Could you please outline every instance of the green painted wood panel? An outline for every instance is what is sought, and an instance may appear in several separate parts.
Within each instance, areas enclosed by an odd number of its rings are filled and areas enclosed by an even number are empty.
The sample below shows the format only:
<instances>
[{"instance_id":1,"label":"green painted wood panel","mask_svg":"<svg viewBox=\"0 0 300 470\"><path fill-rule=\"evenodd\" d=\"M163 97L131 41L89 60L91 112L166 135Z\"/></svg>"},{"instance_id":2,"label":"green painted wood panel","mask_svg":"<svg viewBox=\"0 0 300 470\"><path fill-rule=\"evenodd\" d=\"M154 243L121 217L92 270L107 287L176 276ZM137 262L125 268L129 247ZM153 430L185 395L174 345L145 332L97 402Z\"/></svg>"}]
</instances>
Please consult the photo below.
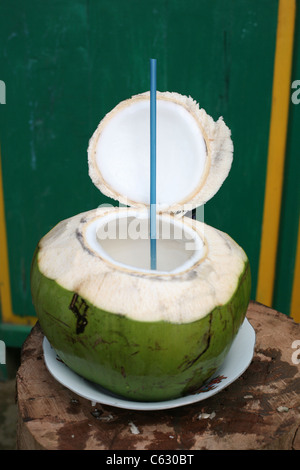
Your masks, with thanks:
<instances>
[{"instance_id":1,"label":"green painted wood panel","mask_svg":"<svg viewBox=\"0 0 300 470\"><path fill-rule=\"evenodd\" d=\"M260 240L267 153L278 2L274 0L144 0L43 0L12 0L0 3L0 79L6 83L6 105L0 105L0 128L10 268L14 312L19 315L33 315L29 284L30 263L35 246L39 239L60 220L110 201L99 193L88 177L86 151L89 139L101 118L121 100L149 89L149 57L158 58L157 82L159 91L174 91L193 96L216 120L221 114L231 129L235 148L234 163L230 175L217 195L205 207L205 222L227 232L243 246L249 256L253 274L253 298L255 293Z\"/></svg>"},{"instance_id":2,"label":"green painted wood panel","mask_svg":"<svg viewBox=\"0 0 300 470\"><path fill-rule=\"evenodd\" d=\"M278 310L290 315L291 296L292 292L295 260L296 252L299 218L300 198L300 186L299 182L300 170L299 148L300 142L300 103L295 104L291 99L289 117L289 125L287 139L285 170L280 228L278 254L277 258L276 275L273 306ZM296 18L294 51L292 77L291 81L300 80L300 13L298 10ZM291 88L291 97L296 90ZM297 98L300 96L297 91Z\"/></svg>"}]
</instances>

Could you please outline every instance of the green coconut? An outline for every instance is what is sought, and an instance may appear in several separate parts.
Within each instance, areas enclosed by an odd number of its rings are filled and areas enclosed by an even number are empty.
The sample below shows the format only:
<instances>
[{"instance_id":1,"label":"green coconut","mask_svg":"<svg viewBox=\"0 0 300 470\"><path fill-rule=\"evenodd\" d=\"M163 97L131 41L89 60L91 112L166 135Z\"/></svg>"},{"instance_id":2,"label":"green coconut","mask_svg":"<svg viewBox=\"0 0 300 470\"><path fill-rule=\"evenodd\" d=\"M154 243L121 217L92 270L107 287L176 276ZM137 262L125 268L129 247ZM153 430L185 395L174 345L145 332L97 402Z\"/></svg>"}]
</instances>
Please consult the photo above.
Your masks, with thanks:
<instances>
[{"instance_id":1,"label":"green coconut","mask_svg":"<svg viewBox=\"0 0 300 470\"><path fill-rule=\"evenodd\" d=\"M64 363L81 376L129 399L143 401L158 401L176 398L196 391L222 364L245 317L250 295L250 269L247 256L240 246L225 233L183 215L185 211L204 203L217 192L230 170L233 148L229 130L221 118L215 123L191 98L169 93L158 93L157 106L158 137L157 150L157 270L150 270L149 215L149 92L121 103L101 121L90 141L88 150L89 170L93 182L105 194L132 207L98 208L72 217L57 224L39 243L33 258L31 277L32 298L42 330Z\"/></svg>"}]
</instances>

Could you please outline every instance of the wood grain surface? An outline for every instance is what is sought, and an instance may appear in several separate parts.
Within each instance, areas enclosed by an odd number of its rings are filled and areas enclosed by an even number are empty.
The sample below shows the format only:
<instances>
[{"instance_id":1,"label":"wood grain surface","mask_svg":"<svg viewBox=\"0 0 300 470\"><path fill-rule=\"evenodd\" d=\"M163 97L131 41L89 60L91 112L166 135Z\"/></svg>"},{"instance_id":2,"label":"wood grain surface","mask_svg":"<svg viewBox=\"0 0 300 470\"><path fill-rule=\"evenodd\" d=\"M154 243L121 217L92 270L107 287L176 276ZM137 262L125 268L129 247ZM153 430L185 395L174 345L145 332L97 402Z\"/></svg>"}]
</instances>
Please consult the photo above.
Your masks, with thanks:
<instances>
[{"instance_id":1,"label":"wood grain surface","mask_svg":"<svg viewBox=\"0 0 300 470\"><path fill-rule=\"evenodd\" d=\"M22 362L17 375L18 427L18 449L83 450L196 450L200 449L217 450L280 449L285 450L300 449L300 347L293 349L293 343L300 338L300 325L285 315L259 304L251 302L246 316L256 331L256 343L254 357L249 367L240 378L217 394L198 403L169 410L149 412L126 410L98 404L94 407L91 402L78 396L57 382L47 370L44 362L42 346L43 334L38 323L33 329L22 349Z\"/></svg>"}]
</instances>

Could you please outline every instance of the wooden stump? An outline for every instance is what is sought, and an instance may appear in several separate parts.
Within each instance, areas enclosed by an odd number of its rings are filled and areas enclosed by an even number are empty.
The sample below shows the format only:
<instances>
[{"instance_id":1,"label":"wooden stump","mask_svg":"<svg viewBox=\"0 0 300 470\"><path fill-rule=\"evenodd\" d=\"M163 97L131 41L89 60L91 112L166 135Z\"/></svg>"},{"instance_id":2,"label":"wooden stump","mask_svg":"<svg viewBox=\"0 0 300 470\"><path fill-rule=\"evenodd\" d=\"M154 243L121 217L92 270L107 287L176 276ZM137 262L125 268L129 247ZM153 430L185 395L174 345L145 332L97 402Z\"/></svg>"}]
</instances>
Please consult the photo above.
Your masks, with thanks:
<instances>
[{"instance_id":1,"label":"wooden stump","mask_svg":"<svg viewBox=\"0 0 300 470\"><path fill-rule=\"evenodd\" d=\"M300 449L300 363L300 345L293 342L300 339L300 325L284 315L260 304L251 302L246 316L256 331L256 344L254 357L249 367L240 378L217 394L195 404L162 411L136 411L121 409L99 404L93 407L91 402L76 395L60 384L50 375L44 363L42 345L43 335L38 323L24 344L22 352L22 361L17 375L18 433L17 439L18 449L39 449L134 450L144 449L155 450L188 450L209 449L213 450L264 449Z\"/></svg>"}]
</instances>

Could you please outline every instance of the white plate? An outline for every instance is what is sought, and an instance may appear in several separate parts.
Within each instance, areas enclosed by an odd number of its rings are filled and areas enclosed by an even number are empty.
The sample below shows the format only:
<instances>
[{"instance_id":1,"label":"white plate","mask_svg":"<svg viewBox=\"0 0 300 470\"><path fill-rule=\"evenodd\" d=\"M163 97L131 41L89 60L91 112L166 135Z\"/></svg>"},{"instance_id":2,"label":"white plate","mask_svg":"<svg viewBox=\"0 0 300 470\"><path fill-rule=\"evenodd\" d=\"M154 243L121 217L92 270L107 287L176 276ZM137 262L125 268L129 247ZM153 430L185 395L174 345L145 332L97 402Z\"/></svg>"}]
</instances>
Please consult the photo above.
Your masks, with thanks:
<instances>
[{"instance_id":1,"label":"white plate","mask_svg":"<svg viewBox=\"0 0 300 470\"><path fill-rule=\"evenodd\" d=\"M52 347L46 337L44 337L43 344L44 355L46 366L53 377L60 383L78 395L91 401L93 405L99 403L116 407L134 410L160 410L173 408L191 404L205 399L219 392L233 382L244 373L250 364L254 354L255 338L255 331L247 319L245 319L222 365L214 375L198 392L175 399L158 402L142 402L132 401L108 391L102 387L81 377L70 369L61 361Z\"/></svg>"}]
</instances>

